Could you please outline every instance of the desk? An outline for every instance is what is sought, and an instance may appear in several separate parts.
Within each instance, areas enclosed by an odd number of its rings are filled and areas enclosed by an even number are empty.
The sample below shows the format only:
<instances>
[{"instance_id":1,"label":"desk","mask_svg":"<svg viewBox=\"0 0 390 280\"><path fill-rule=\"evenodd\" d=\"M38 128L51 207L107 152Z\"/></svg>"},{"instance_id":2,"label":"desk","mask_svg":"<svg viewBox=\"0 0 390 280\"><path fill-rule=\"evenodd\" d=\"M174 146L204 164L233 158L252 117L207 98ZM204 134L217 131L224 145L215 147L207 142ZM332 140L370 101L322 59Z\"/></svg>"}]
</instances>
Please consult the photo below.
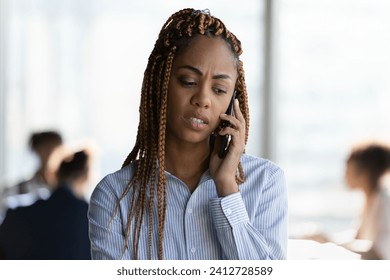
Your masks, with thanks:
<instances>
[{"instance_id":1,"label":"desk","mask_svg":"<svg viewBox=\"0 0 390 280\"><path fill-rule=\"evenodd\" d=\"M321 259L326 260L349 259L350 260L362 259L361 258L360 254L355 253L333 243L320 243L312 240L290 239L288 241L287 255L287 259L290 260Z\"/></svg>"}]
</instances>

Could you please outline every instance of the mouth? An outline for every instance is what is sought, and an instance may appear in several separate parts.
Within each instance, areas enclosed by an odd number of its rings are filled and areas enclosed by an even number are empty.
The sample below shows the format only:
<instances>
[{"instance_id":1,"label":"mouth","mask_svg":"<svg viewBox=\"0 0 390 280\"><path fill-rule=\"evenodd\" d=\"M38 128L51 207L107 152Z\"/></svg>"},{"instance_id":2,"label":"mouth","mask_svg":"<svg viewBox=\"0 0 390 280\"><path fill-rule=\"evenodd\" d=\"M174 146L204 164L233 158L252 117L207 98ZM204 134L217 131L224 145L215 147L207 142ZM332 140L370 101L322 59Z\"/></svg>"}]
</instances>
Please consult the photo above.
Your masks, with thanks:
<instances>
[{"instance_id":1,"label":"mouth","mask_svg":"<svg viewBox=\"0 0 390 280\"><path fill-rule=\"evenodd\" d=\"M188 121L191 127L196 130L201 130L207 127L208 125L208 119L205 117L198 116L188 117Z\"/></svg>"},{"instance_id":2,"label":"mouth","mask_svg":"<svg viewBox=\"0 0 390 280\"><path fill-rule=\"evenodd\" d=\"M191 122L193 122L199 124L206 124L206 122L204 120L192 117L190 118L189 118Z\"/></svg>"}]
</instances>

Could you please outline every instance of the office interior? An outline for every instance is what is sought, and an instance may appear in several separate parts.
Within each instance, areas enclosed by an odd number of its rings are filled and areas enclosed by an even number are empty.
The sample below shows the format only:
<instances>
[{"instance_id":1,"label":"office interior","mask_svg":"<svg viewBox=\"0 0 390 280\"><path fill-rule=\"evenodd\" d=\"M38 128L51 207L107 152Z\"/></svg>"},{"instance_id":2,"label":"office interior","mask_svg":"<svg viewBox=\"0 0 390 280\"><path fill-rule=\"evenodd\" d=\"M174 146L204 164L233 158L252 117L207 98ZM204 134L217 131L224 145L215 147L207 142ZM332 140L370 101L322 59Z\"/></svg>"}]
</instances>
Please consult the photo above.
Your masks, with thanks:
<instances>
[{"instance_id":1,"label":"office interior","mask_svg":"<svg viewBox=\"0 0 390 280\"><path fill-rule=\"evenodd\" d=\"M344 183L345 161L352 145L365 141L382 141L390 143L390 16L390 2L379 0L302 0L192 1L172 0L168 1L72 0L0 0L0 188L4 189L30 176L38 162L27 146L28 138L32 132L44 130L58 130L70 146L89 146L94 152L93 175L90 192L102 177L119 169L134 143L137 131L139 98L144 69L160 28L169 14L184 7L208 8L214 16L220 17L242 42L244 52L242 57L246 74L250 108L250 131L246 153L272 160L284 170L289 196L289 237L292 241L291 258L300 258L300 248L307 248L308 252L301 258L355 258L336 247L311 247L310 243L296 243L302 235L319 231L334 232L346 229L357 219L363 200L361 193L349 190Z\"/></svg>"}]
</instances>

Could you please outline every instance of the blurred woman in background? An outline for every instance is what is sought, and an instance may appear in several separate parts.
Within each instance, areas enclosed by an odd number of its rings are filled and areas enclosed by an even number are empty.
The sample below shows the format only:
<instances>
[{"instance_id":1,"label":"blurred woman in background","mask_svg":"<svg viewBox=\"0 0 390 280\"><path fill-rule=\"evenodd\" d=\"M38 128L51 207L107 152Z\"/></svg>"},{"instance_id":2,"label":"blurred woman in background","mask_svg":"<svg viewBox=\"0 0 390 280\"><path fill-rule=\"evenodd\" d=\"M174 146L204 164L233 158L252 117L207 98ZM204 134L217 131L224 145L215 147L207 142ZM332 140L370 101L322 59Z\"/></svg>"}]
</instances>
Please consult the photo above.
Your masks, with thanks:
<instances>
[{"instance_id":1,"label":"blurred woman in background","mask_svg":"<svg viewBox=\"0 0 390 280\"><path fill-rule=\"evenodd\" d=\"M354 252L359 253L362 259L369 259L373 260L378 259L390 260L390 199L389 184L384 180L390 172L390 148L383 144L369 143L371 144L360 145L352 149L346 161L345 176L345 182L350 189L361 191L364 197L364 203L360 215L359 225L353 230L346 230L341 232L330 234L324 234L322 233L305 236L304 239L311 239L321 243L330 242L340 245Z\"/></svg>"},{"instance_id":2,"label":"blurred woman in background","mask_svg":"<svg viewBox=\"0 0 390 280\"><path fill-rule=\"evenodd\" d=\"M371 144L353 149L346 163L345 179L348 186L353 189L357 189L363 192L365 200L361 215L361 222L356 234L355 240L346 244L345 247L355 251L359 251L355 248L356 240L368 240L372 242L370 249L365 252L360 252L363 259L390 259L390 201L389 188L383 183L385 175L387 175L390 169L390 150L388 146L377 144Z\"/></svg>"}]
</instances>

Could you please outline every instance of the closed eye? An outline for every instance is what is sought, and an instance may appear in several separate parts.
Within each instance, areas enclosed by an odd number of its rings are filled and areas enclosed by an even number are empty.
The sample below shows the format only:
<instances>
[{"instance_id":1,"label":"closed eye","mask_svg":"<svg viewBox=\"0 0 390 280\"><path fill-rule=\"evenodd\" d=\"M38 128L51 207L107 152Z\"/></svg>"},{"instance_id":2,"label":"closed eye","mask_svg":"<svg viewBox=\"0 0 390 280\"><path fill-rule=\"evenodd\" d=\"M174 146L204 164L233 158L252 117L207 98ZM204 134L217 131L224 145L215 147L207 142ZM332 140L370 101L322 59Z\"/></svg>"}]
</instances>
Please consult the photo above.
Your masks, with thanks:
<instances>
[{"instance_id":1,"label":"closed eye","mask_svg":"<svg viewBox=\"0 0 390 280\"><path fill-rule=\"evenodd\" d=\"M221 94L225 94L228 92L226 90L218 88L213 88L213 90L216 94L221 95Z\"/></svg>"},{"instance_id":2,"label":"closed eye","mask_svg":"<svg viewBox=\"0 0 390 280\"><path fill-rule=\"evenodd\" d=\"M179 80L181 85L185 87L192 87L197 85L198 84L194 81L190 80L179 79L181 80Z\"/></svg>"}]
</instances>

